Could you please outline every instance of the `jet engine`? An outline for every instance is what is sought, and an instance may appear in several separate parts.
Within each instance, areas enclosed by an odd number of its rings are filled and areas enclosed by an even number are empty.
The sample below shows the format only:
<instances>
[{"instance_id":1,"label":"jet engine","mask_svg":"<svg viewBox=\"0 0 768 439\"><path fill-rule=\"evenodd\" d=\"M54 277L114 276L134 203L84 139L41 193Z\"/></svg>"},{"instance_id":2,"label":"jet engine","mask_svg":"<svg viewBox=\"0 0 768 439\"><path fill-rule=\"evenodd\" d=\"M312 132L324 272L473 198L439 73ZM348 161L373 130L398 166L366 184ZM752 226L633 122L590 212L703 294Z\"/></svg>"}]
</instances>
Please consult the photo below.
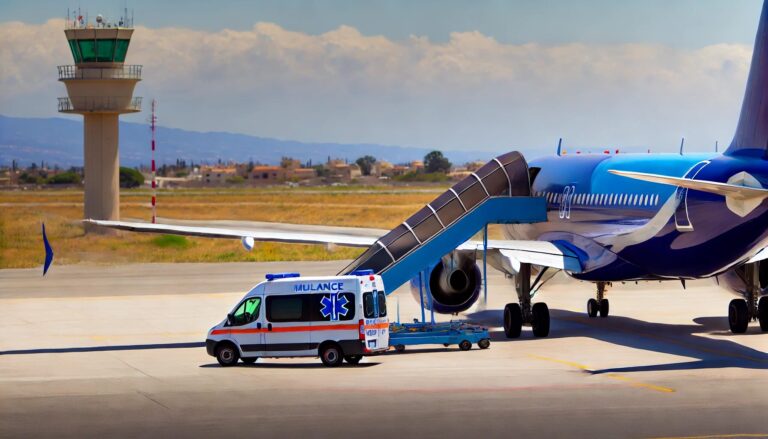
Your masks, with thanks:
<instances>
[{"instance_id":1,"label":"jet engine","mask_svg":"<svg viewBox=\"0 0 768 439\"><path fill-rule=\"evenodd\" d=\"M421 279L417 277L411 280L411 290L414 298L419 301L420 290L425 292L424 305L425 309L431 309L438 313L445 314L455 314L469 309L479 298L482 281L481 271L471 254L462 254L458 252L454 252L445 256L429 270L424 273L423 284L420 289Z\"/></svg>"}]
</instances>

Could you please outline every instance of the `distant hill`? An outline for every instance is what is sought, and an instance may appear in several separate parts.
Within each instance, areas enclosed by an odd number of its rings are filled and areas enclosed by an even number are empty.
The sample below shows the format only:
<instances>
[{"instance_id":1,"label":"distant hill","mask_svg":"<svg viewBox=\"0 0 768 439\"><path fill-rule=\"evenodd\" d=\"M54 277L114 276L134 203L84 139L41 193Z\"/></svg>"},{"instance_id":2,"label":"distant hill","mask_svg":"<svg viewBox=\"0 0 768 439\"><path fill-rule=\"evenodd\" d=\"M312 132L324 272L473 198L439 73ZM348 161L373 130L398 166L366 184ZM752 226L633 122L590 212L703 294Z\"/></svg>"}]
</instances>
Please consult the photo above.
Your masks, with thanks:
<instances>
[{"instance_id":1,"label":"distant hill","mask_svg":"<svg viewBox=\"0 0 768 439\"><path fill-rule=\"evenodd\" d=\"M325 162L328 157L354 160L366 154L395 163L422 159L430 149L423 148L365 144L312 143L275 139L223 132L199 132L158 126L157 135L157 163L174 163L178 157L189 161L214 163L220 159L226 161L246 162L250 160L276 165L284 155L317 163ZM19 118L0 115L0 166L10 165L12 160L16 160L23 166L44 160L48 163L63 166L81 166L83 161L83 132L82 121L59 118ZM150 133L147 124L120 122L120 164L131 166L150 163ZM444 151L445 155L456 164L474 160L487 160L495 154L485 151L472 152L456 151Z\"/></svg>"}]
</instances>

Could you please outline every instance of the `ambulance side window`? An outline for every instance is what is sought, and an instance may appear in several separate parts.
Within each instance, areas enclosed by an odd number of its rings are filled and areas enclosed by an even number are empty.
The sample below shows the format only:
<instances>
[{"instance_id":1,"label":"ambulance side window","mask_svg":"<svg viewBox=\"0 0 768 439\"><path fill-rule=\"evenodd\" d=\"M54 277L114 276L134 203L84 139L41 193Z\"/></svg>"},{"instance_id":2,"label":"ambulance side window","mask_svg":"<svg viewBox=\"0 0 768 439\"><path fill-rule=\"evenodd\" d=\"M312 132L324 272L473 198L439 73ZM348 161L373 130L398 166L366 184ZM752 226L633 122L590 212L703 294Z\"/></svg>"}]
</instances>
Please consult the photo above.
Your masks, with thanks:
<instances>
[{"instance_id":1,"label":"ambulance side window","mask_svg":"<svg viewBox=\"0 0 768 439\"><path fill-rule=\"evenodd\" d=\"M378 301L379 317L384 317L387 315L386 300L386 294L382 291L378 292Z\"/></svg>"},{"instance_id":2,"label":"ambulance side window","mask_svg":"<svg viewBox=\"0 0 768 439\"><path fill-rule=\"evenodd\" d=\"M252 322L258 318L260 309L261 299L260 297L253 297L247 299L241 303L233 314L232 326L238 326L247 324Z\"/></svg>"},{"instance_id":3,"label":"ambulance side window","mask_svg":"<svg viewBox=\"0 0 768 439\"><path fill-rule=\"evenodd\" d=\"M332 294L314 294L310 296L310 321L341 321L354 319L355 315L356 306L354 293L346 292Z\"/></svg>"},{"instance_id":4,"label":"ambulance side window","mask_svg":"<svg viewBox=\"0 0 768 439\"><path fill-rule=\"evenodd\" d=\"M375 299L373 293L369 292L363 294L363 298L364 318L372 318L376 317L375 305L374 301Z\"/></svg>"},{"instance_id":5,"label":"ambulance side window","mask_svg":"<svg viewBox=\"0 0 768 439\"><path fill-rule=\"evenodd\" d=\"M266 310L267 320L271 322L291 322L308 321L308 315L304 311L307 295L282 295L280 296L270 296L266 298Z\"/></svg>"}]
</instances>

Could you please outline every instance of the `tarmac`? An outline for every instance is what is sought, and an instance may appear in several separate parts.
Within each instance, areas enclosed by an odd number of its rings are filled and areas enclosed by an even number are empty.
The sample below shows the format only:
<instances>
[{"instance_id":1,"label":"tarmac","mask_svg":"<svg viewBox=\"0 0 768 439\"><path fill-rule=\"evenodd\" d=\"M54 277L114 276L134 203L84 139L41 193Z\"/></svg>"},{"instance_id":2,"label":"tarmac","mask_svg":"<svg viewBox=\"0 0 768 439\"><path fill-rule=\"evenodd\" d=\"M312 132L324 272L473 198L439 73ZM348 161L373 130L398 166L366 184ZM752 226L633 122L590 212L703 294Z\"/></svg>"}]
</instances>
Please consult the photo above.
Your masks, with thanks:
<instances>
[{"instance_id":1,"label":"tarmac","mask_svg":"<svg viewBox=\"0 0 768 439\"><path fill-rule=\"evenodd\" d=\"M261 359L253 365L222 369L203 347L205 333L267 272L294 271L316 275L333 274L348 261L329 262L94 265L54 266L44 279L40 270L0 270L0 437L150 437L163 436L186 437L460 437L768 437L768 338L754 322L746 335L731 335L725 317L731 296L709 281L689 282L685 291L679 283L618 284L609 289L611 317L590 319L585 315L586 302L594 293L592 285L558 277L534 298L548 303L553 320L550 337L536 339L526 327L520 339L506 340L500 328L503 305L515 299L510 281L492 270L489 280L488 304L459 317L492 327L491 349L460 351L455 347L431 346L366 358L360 365L328 370L316 359ZM401 288L389 297L390 318L409 321L421 312L407 289Z\"/></svg>"}]
</instances>

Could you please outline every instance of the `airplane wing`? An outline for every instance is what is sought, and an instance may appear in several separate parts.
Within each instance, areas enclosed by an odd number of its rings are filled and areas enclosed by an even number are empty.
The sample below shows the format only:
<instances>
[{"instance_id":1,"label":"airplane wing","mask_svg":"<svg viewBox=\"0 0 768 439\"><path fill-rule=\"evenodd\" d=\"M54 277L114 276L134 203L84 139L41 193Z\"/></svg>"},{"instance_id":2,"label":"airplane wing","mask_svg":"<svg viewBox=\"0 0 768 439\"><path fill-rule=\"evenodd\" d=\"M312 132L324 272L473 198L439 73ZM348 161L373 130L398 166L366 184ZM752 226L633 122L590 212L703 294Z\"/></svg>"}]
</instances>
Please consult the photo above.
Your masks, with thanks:
<instances>
[{"instance_id":1,"label":"airplane wing","mask_svg":"<svg viewBox=\"0 0 768 439\"><path fill-rule=\"evenodd\" d=\"M349 228L276 224L271 227L267 222L258 230L249 230L226 227L208 227L189 225L157 224L138 222L97 220L87 219L83 222L113 229L140 232L231 239L240 239L246 248L250 249L246 240L293 243L336 245L354 247L371 247L383 233L378 234L376 229L361 229L355 234L350 233ZM577 253L562 243L554 243L546 241L524 240L489 240L488 245L488 254L489 262L493 267L510 274L517 273L521 263L526 263L577 272L582 272L582 265ZM482 251L483 245L481 241L469 240L456 249L462 251ZM335 232L321 232L320 228ZM307 231L308 228L319 231ZM370 232L370 236L363 235Z\"/></svg>"},{"instance_id":2,"label":"airplane wing","mask_svg":"<svg viewBox=\"0 0 768 439\"><path fill-rule=\"evenodd\" d=\"M756 198L762 199L768 197L768 189L756 187L702 180L697 180L686 178L674 177L640 172L613 170L609 170L609 172L617 175L639 180L670 185L712 193L740 200Z\"/></svg>"},{"instance_id":3,"label":"airplane wing","mask_svg":"<svg viewBox=\"0 0 768 439\"><path fill-rule=\"evenodd\" d=\"M488 240L488 262L497 269L512 275L520 270L520 263L525 263L564 270L575 273L583 271L582 263L577 253L562 243L556 242L529 240ZM457 250L469 250L482 251L482 241L469 241L461 245Z\"/></svg>"},{"instance_id":4,"label":"airplane wing","mask_svg":"<svg viewBox=\"0 0 768 439\"><path fill-rule=\"evenodd\" d=\"M315 244L329 244L354 247L369 247L375 243L377 238L373 237L338 234L283 230L240 230L223 227L207 227L120 221L112 221L87 219L83 222L113 229L140 232L217 238L242 239L250 238L256 241Z\"/></svg>"}]
</instances>

